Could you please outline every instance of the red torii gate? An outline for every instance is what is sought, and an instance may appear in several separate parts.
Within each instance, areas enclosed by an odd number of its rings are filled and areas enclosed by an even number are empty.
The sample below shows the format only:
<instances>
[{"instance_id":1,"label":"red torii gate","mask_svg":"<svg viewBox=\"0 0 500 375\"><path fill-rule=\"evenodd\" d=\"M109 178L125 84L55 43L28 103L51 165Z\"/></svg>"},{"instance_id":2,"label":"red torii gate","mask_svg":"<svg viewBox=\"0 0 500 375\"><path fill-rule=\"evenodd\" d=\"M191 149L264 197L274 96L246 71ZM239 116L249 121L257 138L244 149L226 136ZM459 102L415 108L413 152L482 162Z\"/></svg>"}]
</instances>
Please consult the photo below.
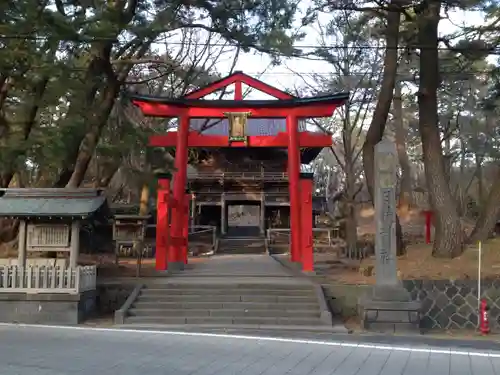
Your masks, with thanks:
<instances>
[{"instance_id":1,"label":"red torii gate","mask_svg":"<svg viewBox=\"0 0 500 375\"><path fill-rule=\"evenodd\" d=\"M170 181L166 178L160 178L158 184L158 194L156 268L160 270L179 267L187 263L188 219L189 196L186 192L188 156L188 147L275 147L288 149L288 163L287 168L289 183L291 231L291 261L301 262L304 271L313 271L312 202L313 180L300 179L300 148L326 148L332 145L331 135L298 130L298 119L304 118L331 117L336 108L345 103L350 93L344 93L305 98L296 97L240 72L236 72L207 86L191 92L178 99L133 94L129 95L133 104L139 107L145 116L179 119L178 131L150 137L149 145L159 147L176 147L173 197L170 197ZM265 136L248 135L244 140L232 139L230 135L208 135L190 130L190 119L195 118L223 118L232 113L247 113L253 118L286 118L286 132ZM235 91L234 100L206 100L202 98L229 85L234 85ZM279 100L243 100L243 84L274 97ZM171 228L169 228L168 205L172 208Z\"/></svg>"}]
</instances>

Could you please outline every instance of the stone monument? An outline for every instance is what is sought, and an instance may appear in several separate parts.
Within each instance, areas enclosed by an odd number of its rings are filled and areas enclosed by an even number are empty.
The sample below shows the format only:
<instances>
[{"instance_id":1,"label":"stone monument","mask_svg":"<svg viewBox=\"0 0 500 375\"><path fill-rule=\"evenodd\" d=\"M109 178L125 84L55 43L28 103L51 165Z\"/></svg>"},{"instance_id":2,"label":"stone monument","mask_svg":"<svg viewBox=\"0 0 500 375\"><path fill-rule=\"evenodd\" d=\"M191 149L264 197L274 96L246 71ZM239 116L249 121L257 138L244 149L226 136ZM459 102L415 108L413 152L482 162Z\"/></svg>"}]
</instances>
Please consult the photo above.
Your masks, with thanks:
<instances>
[{"instance_id":1,"label":"stone monument","mask_svg":"<svg viewBox=\"0 0 500 375\"><path fill-rule=\"evenodd\" d=\"M365 329L377 331L399 331L418 330L420 318L420 303L416 301L411 301L409 293L404 288L397 275L396 240L396 197L398 158L395 144L385 138L375 146L375 153L374 168L375 172L374 185L374 199L376 228L375 249L376 262L375 266L376 282L370 293L362 297L359 302L360 314Z\"/></svg>"}]
</instances>

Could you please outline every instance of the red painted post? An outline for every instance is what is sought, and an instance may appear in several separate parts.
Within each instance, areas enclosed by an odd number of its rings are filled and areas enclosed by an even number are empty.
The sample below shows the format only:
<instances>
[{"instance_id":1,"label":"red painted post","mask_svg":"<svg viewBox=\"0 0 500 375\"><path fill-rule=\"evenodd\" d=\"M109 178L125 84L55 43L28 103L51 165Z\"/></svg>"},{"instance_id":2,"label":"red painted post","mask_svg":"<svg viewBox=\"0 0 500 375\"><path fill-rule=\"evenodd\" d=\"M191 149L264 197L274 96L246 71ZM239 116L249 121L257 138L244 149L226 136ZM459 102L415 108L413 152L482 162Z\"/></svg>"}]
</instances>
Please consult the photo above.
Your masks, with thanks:
<instances>
[{"instance_id":1,"label":"red painted post","mask_svg":"<svg viewBox=\"0 0 500 375\"><path fill-rule=\"evenodd\" d=\"M180 260L182 255L182 246L177 243L183 238L183 224L185 220L184 217L183 203L185 194L187 178L188 150L189 117L183 116L179 116L179 125L177 139L175 161L174 165L176 171L174 175L174 185L173 192L174 206L172 211L171 238L174 243L172 245L176 254L176 259Z\"/></svg>"},{"instance_id":2,"label":"red painted post","mask_svg":"<svg viewBox=\"0 0 500 375\"><path fill-rule=\"evenodd\" d=\"M481 299L480 304L480 309L479 313L480 319L480 330L481 334L486 335L490 333L488 310L489 310L486 299Z\"/></svg>"},{"instance_id":3,"label":"red painted post","mask_svg":"<svg viewBox=\"0 0 500 375\"><path fill-rule=\"evenodd\" d=\"M170 179L160 178L158 179L157 196L157 209L156 232L156 243L155 266L156 270L162 271L167 269L167 254L169 231L168 205L170 197Z\"/></svg>"},{"instance_id":4,"label":"red painted post","mask_svg":"<svg viewBox=\"0 0 500 375\"><path fill-rule=\"evenodd\" d=\"M292 114L287 116L286 120L286 124L288 139L288 174L289 184L290 206L291 240L291 262L300 262L301 237L300 196L300 185L299 181L300 177L300 155L298 133L298 126L297 117Z\"/></svg>"},{"instance_id":5,"label":"red painted post","mask_svg":"<svg viewBox=\"0 0 500 375\"><path fill-rule=\"evenodd\" d=\"M184 216L183 221L183 230L182 235L185 240L185 244L181 247L181 259L178 260L184 264L188 264L188 246L189 240L188 242L189 230L189 218L190 220L189 212L189 208L190 202L192 197L191 194L185 194L183 205L183 212Z\"/></svg>"},{"instance_id":6,"label":"red painted post","mask_svg":"<svg viewBox=\"0 0 500 375\"><path fill-rule=\"evenodd\" d=\"M234 100L243 100L242 86L242 82L240 81L236 81L235 83L235 87Z\"/></svg>"},{"instance_id":7,"label":"red painted post","mask_svg":"<svg viewBox=\"0 0 500 375\"><path fill-rule=\"evenodd\" d=\"M425 212L424 210L425 220L425 238L426 244L430 244L431 242L431 229L432 225L433 213L432 211L426 210Z\"/></svg>"},{"instance_id":8,"label":"red painted post","mask_svg":"<svg viewBox=\"0 0 500 375\"><path fill-rule=\"evenodd\" d=\"M313 237L313 222L312 201L313 179L300 179L301 201L301 222L302 246L301 250L302 270L305 272L312 272L314 269Z\"/></svg>"}]
</instances>

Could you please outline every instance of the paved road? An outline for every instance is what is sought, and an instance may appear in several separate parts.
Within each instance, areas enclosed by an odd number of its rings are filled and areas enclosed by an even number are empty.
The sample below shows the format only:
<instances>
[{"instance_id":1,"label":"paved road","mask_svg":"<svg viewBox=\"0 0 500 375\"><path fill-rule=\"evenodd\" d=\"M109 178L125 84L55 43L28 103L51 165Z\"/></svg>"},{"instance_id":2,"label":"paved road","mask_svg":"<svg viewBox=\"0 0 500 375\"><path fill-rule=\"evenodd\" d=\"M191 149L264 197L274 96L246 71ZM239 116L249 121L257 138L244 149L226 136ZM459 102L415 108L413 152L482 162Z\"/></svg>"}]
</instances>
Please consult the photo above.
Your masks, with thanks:
<instances>
[{"instance_id":1,"label":"paved road","mask_svg":"<svg viewBox=\"0 0 500 375\"><path fill-rule=\"evenodd\" d=\"M251 375L307 375L311 374L364 375L407 375L461 374L500 375L500 351L466 352L440 348L434 349L427 347L384 347L371 344L357 344L350 342L337 342L263 338L189 333L141 332L65 328L13 326L0 325L0 374L5 375L89 375L93 374L108 375L147 375L151 374L184 375L227 375L232 374Z\"/></svg>"}]
</instances>

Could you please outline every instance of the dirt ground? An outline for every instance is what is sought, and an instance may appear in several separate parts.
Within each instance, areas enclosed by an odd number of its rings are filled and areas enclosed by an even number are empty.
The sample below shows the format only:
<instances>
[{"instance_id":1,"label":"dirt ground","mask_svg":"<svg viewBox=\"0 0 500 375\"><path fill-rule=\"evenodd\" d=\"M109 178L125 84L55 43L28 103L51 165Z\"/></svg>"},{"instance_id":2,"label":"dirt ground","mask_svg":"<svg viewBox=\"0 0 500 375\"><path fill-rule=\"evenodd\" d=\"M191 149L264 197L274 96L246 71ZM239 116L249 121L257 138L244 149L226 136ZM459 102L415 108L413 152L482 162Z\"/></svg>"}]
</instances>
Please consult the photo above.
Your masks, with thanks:
<instances>
[{"instance_id":1,"label":"dirt ground","mask_svg":"<svg viewBox=\"0 0 500 375\"><path fill-rule=\"evenodd\" d=\"M400 279L477 279L478 275L478 266L479 254L477 246L468 247L461 256L453 259L446 259L434 258L432 255L432 245L420 244L416 244L407 246L407 253L403 256L398 257L397 261L398 273ZM330 280L347 284L373 284L375 281L375 259L372 255L372 257L362 260L358 269L351 269L339 268L332 265L331 269L326 271L325 274ZM482 278L491 278L500 276L500 239L493 239L482 246ZM329 260L324 257L318 263L329 263Z\"/></svg>"},{"instance_id":2,"label":"dirt ground","mask_svg":"<svg viewBox=\"0 0 500 375\"><path fill-rule=\"evenodd\" d=\"M423 244L424 224L424 218L419 210L409 211L406 215L399 214L405 239L408 244L407 249L407 254L398 258L398 274L401 279L478 279L478 251L477 246L468 247L462 255L454 259L440 259L432 257L432 245ZM321 266L322 273L333 282L349 284L371 284L375 282L375 260L373 256L363 260L351 262L349 267L339 266L336 254L316 254L316 263ZM114 256L110 254L103 254L89 255L81 254L79 264L99 264L99 276L136 276L136 259L121 259L118 268L114 263ZM489 241L483 245L482 256L482 278L498 277L500 273L500 238ZM373 207L369 206L358 211L358 234L360 238L369 238L373 239L375 231ZM17 257L17 250L12 248L11 244L0 244L0 257ZM143 275L154 275L154 259L143 259L141 270ZM192 257L189 262L205 261L205 258ZM464 228L468 231L471 223L464 223Z\"/></svg>"},{"instance_id":3,"label":"dirt ground","mask_svg":"<svg viewBox=\"0 0 500 375\"><path fill-rule=\"evenodd\" d=\"M432 245L420 244L416 244L407 246L407 254L397 258L398 274L401 279L478 279L478 250L477 246L468 247L461 256L453 259L441 259L432 257ZM363 260L353 267L340 267L333 261L338 258L332 254L331 258L326 254L316 256L317 263L323 267L332 267L321 272L332 282L347 284L373 284L375 280L375 258L371 257ZM119 267L114 266L114 257L103 255L94 256L82 255L79 260L84 264L100 264L99 276L135 276L136 264L136 259L121 259ZM500 273L500 238L491 240L482 246L482 278L488 278L498 277ZM154 273L154 259L144 259L141 266L143 277ZM190 259L190 263L207 261L204 257Z\"/></svg>"},{"instance_id":4,"label":"dirt ground","mask_svg":"<svg viewBox=\"0 0 500 375\"><path fill-rule=\"evenodd\" d=\"M407 254L397 258L398 274L401 279L478 279L478 245L468 247L461 256L453 259L441 259L432 257L432 245L424 244L425 221L424 215L418 210L412 210L404 214L398 211L403 232L403 236L407 245ZM327 254L317 255L317 263L322 265L322 273L333 282L349 284L373 284L375 280L375 256L370 257L361 261L355 261L351 263L351 267L340 267L334 263L335 255L330 261ZM489 241L482 246L482 278L498 277L500 273L500 238ZM374 239L375 231L374 211L372 207L368 206L361 209L358 213L358 236ZM465 232L469 232L474 224L464 221L463 226ZM327 267L331 263L330 269Z\"/></svg>"}]
</instances>

